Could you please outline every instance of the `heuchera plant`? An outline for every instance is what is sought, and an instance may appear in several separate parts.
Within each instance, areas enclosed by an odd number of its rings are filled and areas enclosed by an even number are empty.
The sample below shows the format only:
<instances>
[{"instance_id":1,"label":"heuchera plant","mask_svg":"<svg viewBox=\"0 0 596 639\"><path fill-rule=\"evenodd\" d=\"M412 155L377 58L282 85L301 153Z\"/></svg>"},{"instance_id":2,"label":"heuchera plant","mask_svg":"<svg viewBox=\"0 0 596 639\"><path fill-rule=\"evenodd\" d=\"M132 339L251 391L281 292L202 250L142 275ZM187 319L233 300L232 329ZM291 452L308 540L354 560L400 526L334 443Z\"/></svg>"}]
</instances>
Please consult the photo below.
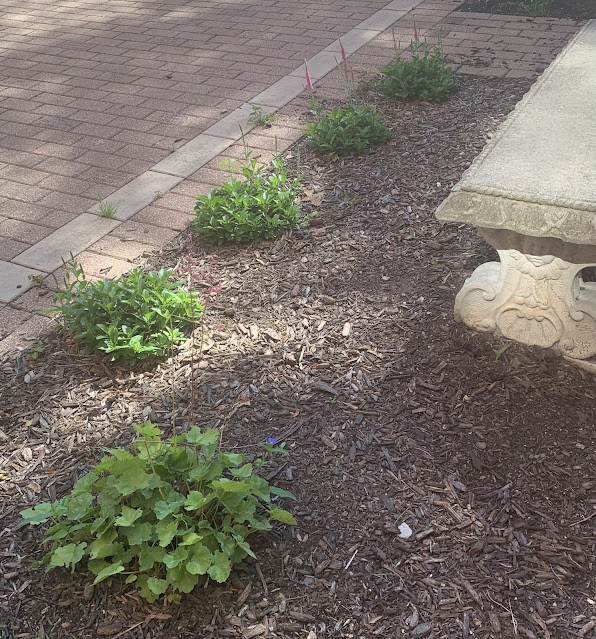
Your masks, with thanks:
<instances>
[{"instance_id":1,"label":"heuchera plant","mask_svg":"<svg viewBox=\"0 0 596 639\"><path fill-rule=\"evenodd\" d=\"M47 564L48 569L63 567L73 570L82 564L95 576L94 585L119 574L126 584L134 584L141 596L151 603L164 594L167 601L178 601L182 593L190 593L202 578L226 582L233 564L254 556L248 541L253 534L271 529L271 520L293 525L297 522L289 512L277 506L277 498L296 498L288 491L273 487L255 472L271 453L287 454L283 445L270 438L265 446L265 455L251 464L243 454L223 452L219 447L219 431L212 428L202 430L195 425L183 434L164 440L161 430L149 421L135 427L138 436L133 445L133 453L121 448L111 450L91 472L77 481L70 493L55 503L44 503L21 512L24 522L35 525L49 521L53 524L46 532L46 541L52 547L38 564Z\"/></svg>"}]
</instances>

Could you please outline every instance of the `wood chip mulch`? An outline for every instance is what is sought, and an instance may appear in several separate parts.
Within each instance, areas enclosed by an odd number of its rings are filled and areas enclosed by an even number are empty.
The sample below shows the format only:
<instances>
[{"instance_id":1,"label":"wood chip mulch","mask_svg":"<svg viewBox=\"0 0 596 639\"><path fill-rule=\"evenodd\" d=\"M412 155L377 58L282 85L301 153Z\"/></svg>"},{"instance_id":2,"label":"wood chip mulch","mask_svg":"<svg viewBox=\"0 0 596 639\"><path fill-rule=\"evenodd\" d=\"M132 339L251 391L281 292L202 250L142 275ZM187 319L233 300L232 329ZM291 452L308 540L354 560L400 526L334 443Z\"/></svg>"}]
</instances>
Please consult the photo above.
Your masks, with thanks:
<instances>
[{"instance_id":1,"label":"wood chip mulch","mask_svg":"<svg viewBox=\"0 0 596 639\"><path fill-rule=\"evenodd\" d=\"M454 98L442 106L393 102L373 93L366 97L378 106L394 132L390 142L364 157L333 163L313 155L305 144L288 154L306 186L305 207L314 214L312 225L269 244L212 249L186 234L155 260L155 266L169 266L203 292L209 310L190 341L171 360L139 372L124 371L83 354L57 330L42 340L43 351L36 360L26 350L0 361L0 635L1 639L182 638L386 638L483 639L596 637L596 482L595 377L549 353L512 345L496 359L505 341L472 333L452 320L453 298L467 275L494 254L467 226L436 222L432 213L527 87L527 81L464 78ZM273 482L296 493L297 528L279 528L258 543L259 562L238 566L228 584L197 589L178 606L147 605L133 591L115 582L92 587L86 575L28 569L41 554L42 531L19 526L19 509L61 496L101 457L101 447L129 444L133 424L145 418L180 431L191 422L223 428L225 447L252 453L270 436L286 441L291 456L274 460L266 472Z\"/></svg>"}]
</instances>

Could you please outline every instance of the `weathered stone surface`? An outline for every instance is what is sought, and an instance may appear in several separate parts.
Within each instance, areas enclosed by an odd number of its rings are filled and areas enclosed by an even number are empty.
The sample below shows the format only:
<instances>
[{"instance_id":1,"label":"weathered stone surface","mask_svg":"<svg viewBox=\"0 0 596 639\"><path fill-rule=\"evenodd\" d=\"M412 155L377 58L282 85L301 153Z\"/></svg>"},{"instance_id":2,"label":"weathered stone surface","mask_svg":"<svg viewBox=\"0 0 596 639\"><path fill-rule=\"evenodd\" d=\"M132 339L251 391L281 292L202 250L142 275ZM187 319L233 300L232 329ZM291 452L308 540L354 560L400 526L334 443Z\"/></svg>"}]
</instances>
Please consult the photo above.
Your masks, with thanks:
<instances>
[{"instance_id":1,"label":"weathered stone surface","mask_svg":"<svg viewBox=\"0 0 596 639\"><path fill-rule=\"evenodd\" d=\"M478 331L495 333L526 344L547 348L554 347L565 355L580 359L596 355L596 284L582 281L580 271L591 264L571 264L551 255L543 256L525 255L515 250L499 251L500 262L489 262L478 267L466 281L457 296L455 304L455 318Z\"/></svg>"},{"instance_id":2,"label":"weathered stone surface","mask_svg":"<svg viewBox=\"0 0 596 639\"><path fill-rule=\"evenodd\" d=\"M539 79L478 157L436 214L439 219L467 222L476 226L511 230L524 235L555 238L580 244L596 244L596 99L596 77L594 73L596 53L596 21L589 21Z\"/></svg>"}]
</instances>

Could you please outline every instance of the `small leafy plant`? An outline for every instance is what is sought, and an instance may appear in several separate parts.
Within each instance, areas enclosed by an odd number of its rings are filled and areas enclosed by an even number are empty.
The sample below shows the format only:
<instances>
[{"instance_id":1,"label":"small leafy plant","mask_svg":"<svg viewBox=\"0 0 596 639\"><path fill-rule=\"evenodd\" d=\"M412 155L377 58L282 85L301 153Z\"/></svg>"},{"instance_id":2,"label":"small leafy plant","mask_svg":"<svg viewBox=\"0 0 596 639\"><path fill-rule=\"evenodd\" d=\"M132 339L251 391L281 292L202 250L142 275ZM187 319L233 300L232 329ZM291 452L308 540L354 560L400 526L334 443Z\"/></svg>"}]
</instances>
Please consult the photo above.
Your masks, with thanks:
<instances>
[{"instance_id":1,"label":"small leafy plant","mask_svg":"<svg viewBox=\"0 0 596 639\"><path fill-rule=\"evenodd\" d=\"M511 347L511 343L509 342L507 343L506 343L501 347L497 349L493 349L493 353L495 354L495 361L499 360L501 356L503 356L506 351Z\"/></svg>"},{"instance_id":2,"label":"small leafy plant","mask_svg":"<svg viewBox=\"0 0 596 639\"><path fill-rule=\"evenodd\" d=\"M391 132L385 125L379 112L371 105L360 105L352 104L345 108L338 108L328 113L320 119L308 124L306 134L312 147L319 153L330 155L335 161L341 156L361 153L372 146L387 141L391 136Z\"/></svg>"},{"instance_id":3,"label":"small leafy plant","mask_svg":"<svg viewBox=\"0 0 596 639\"><path fill-rule=\"evenodd\" d=\"M272 123L275 118L275 113L267 113L263 111L262 107L254 105L253 104L251 113L248 119L248 124L256 126L261 126L267 128L271 127Z\"/></svg>"},{"instance_id":4,"label":"small leafy plant","mask_svg":"<svg viewBox=\"0 0 596 639\"><path fill-rule=\"evenodd\" d=\"M52 547L38 564L47 564L48 568L65 567L73 570L82 563L95 575L94 585L114 575L124 576L126 585L134 583L141 597L152 603L164 594L167 601L179 601L181 593L190 593L202 578L225 583L233 565L254 554L247 539L255 533L271 529L271 520L295 525L293 515L276 505L275 497L295 498L290 492L271 486L254 471L265 462L249 464L245 455L223 452L218 448L219 430L192 426L186 433L164 440L160 429L149 422L134 427L139 435L133 444L133 453L121 448L110 451L91 472L77 481L70 493L55 503L43 503L20 512L25 522L34 525L50 521L54 523L46 532L46 540ZM271 438L265 448L265 455L274 452L287 453L282 446L275 447Z\"/></svg>"},{"instance_id":5,"label":"small leafy plant","mask_svg":"<svg viewBox=\"0 0 596 639\"><path fill-rule=\"evenodd\" d=\"M67 330L78 340L83 343L89 353L98 350L107 353L112 361L122 358L129 366L147 358L164 356L178 343L184 341L184 330L200 317L204 308L195 293L188 293L182 287L183 282L170 282L172 271L146 272L138 267L127 274L115 279L106 279L94 282L87 280L82 267L71 261L67 266L63 284L54 296L54 305L51 311L58 311Z\"/></svg>"},{"instance_id":6,"label":"small leafy plant","mask_svg":"<svg viewBox=\"0 0 596 639\"><path fill-rule=\"evenodd\" d=\"M411 60L404 60L398 57L391 63L381 69L382 78L379 82L380 87L388 96L406 99L418 99L428 101L445 101L457 86L457 79L454 71L447 63L439 43L432 48L426 43L415 40L410 43Z\"/></svg>"},{"instance_id":7,"label":"small leafy plant","mask_svg":"<svg viewBox=\"0 0 596 639\"><path fill-rule=\"evenodd\" d=\"M301 221L300 208L295 200L301 191L299 180L290 177L282 159L278 157L274 159L270 170L258 165L258 158L251 158L251 152L246 152L245 162L241 169L244 180L233 178L207 195L198 197L195 206L195 218L191 224L207 241L219 244L226 242L249 242L261 239L270 239L287 230L298 227Z\"/></svg>"}]
</instances>

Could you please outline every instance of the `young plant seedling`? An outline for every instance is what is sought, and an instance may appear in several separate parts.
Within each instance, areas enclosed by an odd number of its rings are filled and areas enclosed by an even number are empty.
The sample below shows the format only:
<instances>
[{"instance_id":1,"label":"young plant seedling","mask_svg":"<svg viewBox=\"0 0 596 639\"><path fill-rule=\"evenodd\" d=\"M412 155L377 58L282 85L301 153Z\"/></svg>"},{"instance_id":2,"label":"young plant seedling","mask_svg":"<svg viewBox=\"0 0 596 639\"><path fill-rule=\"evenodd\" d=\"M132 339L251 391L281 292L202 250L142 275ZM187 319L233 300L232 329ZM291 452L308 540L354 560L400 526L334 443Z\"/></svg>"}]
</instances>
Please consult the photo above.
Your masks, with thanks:
<instances>
[{"instance_id":1,"label":"young plant seedling","mask_svg":"<svg viewBox=\"0 0 596 639\"><path fill-rule=\"evenodd\" d=\"M101 216L105 217L110 219L114 217L117 212L119 207L118 203L105 200L100 196L98 197L99 205L99 209Z\"/></svg>"},{"instance_id":2,"label":"young plant seedling","mask_svg":"<svg viewBox=\"0 0 596 639\"><path fill-rule=\"evenodd\" d=\"M38 288L45 288L46 284L44 276L41 272L37 274L32 274L28 275L28 279L31 283L33 287Z\"/></svg>"},{"instance_id":3,"label":"young plant seedling","mask_svg":"<svg viewBox=\"0 0 596 639\"><path fill-rule=\"evenodd\" d=\"M508 342L500 348L498 349L493 349L493 351L495 355L495 361L499 360L502 355L509 349L512 344Z\"/></svg>"},{"instance_id":4,"label":"young plant seedling","mask_svg":"<svg viewBox=\"0 0 596 639\"><path fill-rule=\"evenodd\" d=\"M275 113L267 113L263 111L262 107L253 105L251 114L248 119L248 124L254 126L259 126L267 128L270 128L275 117Z\"/></svg>"}]
</instances>

